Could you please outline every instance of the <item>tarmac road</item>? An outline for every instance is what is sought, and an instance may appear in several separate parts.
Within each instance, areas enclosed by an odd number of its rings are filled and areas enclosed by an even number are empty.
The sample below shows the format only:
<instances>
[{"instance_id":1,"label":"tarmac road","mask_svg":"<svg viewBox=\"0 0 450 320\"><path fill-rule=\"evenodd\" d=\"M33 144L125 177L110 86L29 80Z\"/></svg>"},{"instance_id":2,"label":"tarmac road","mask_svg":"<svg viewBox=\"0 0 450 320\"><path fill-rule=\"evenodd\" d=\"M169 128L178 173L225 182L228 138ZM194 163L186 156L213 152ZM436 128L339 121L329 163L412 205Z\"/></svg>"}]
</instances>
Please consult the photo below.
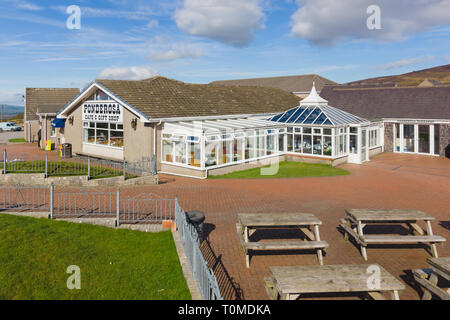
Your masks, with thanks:
<instances>
[{"instance_id":1,"label":"tarmac road","mask_svg":"<svg viewBox=\"0 0 450 320\"><path fill-rule=\"evenodd\" d=\"M15 132L1 132L0 135L0 145L4 145L9 144L9 140L12 139L23 139L24 137L24 131L17 131Z\"/></svg>"}]
</instances>

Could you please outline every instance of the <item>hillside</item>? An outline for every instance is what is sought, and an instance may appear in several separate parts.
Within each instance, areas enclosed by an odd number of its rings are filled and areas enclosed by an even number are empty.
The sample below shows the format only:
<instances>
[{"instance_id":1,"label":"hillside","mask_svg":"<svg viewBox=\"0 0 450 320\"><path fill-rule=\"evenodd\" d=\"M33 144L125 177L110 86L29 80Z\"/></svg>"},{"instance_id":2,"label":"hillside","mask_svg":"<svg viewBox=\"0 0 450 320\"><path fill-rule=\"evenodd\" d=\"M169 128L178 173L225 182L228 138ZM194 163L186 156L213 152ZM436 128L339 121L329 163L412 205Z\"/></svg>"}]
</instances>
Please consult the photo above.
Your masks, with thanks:
<instances>
[{"instance_id":1,"label":"hillside","mask_svg":"<svg viewBox=\"0 0 450 320\"><path fill-rule=\"evenodd\" d=\"M432 80L436 80L440 82L444 85L450 85L450 64L448 65L440 66L436 67L412 72L400 75L387 76L368 79L356 81L348 83L348 85L377 86L393 86L397 85L399 87L416 87L426 79Z\"/></svg>"}]
</instances>

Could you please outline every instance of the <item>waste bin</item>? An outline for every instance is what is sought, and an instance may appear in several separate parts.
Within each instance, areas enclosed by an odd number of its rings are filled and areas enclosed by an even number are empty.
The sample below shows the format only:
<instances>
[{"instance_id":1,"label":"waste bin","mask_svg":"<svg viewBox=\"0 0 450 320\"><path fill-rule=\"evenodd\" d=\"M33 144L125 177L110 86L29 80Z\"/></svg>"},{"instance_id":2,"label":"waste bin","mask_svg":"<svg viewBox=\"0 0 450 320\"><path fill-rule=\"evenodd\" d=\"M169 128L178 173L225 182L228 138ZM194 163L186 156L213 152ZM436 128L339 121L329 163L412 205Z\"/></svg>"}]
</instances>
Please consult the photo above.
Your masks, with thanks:
<instances>
[{"instance_id":1,"label":"waste bin","mask_svg":"<svg viewBox=\"0 0 450 320\"><path fill-rule=\"evenodd\" d=\"M186 213L189 221L195 228L196 229L198 234L199 240L201 243L203 240L203 232L204 222L206 217L204 212L198 211L190 211Z\"/></svg>"},{"instance_id":2,"label":"waste bin","mask_svg":"<svg viewBox=\"0 0 450 320\"><path fill-rule=\"evenodd\" d=\"M61 152L61 157L64 158L72 158L72 145L68 143L66 143L62 145Z\"/></svg>"}]
</instances>

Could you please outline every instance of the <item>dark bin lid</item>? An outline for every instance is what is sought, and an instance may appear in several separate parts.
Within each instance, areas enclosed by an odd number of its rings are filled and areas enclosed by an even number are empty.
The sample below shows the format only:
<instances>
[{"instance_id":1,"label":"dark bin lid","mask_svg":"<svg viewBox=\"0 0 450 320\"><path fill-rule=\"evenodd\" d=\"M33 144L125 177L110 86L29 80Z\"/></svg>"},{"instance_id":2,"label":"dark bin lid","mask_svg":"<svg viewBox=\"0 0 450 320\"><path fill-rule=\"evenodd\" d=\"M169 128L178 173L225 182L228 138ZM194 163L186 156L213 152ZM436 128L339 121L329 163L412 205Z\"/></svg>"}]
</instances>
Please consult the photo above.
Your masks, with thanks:
<instances>
[{"instance_id":1,"label":"dark bin lid","mask_svg":"<svg viewBox=\"0 0 450 320\"><path fill-rule=\"evenodd\" d=\"M190 211L186 213L190 221L195 224L200 224L204 222L206 217L205 218L205 213L200 211Z\"/></svg>"}]
</instances>

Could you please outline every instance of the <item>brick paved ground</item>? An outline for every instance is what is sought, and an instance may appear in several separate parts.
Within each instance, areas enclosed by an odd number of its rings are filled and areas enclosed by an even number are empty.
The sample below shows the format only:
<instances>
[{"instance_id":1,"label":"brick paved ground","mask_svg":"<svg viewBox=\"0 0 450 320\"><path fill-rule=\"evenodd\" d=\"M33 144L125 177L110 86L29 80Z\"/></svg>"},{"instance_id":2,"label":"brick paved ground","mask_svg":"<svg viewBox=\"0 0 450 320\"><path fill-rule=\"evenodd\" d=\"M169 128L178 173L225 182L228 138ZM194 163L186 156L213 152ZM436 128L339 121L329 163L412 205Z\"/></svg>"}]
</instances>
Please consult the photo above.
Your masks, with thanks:
<instances>
[{"instance_id":1,"label":"brick paved ground","mask_svg":"<svg viewBox=\"0 0 450 320\"><path fill-rule=\"evenodd\" d=\"M339 219L345 216L344 208L394 208L422 210L437 218L433 225L434 233L450 239L450 159L445 159L410 155L382 154L363 166L345 165L341 167L352 172L351 176L318 178L261 180L213 180L201 181L183 178L163 177L165 184L154 187L144 187L139 191L150 192L172 196L177 195L184 210L200 209L207 213L207 229L209 243L202 244L204 251L210 261L214 262L219 256L221 262L216 271L221 283L222 291L226 298L267 299L263 284L263 278L269 276L269 266L300 265L318 265L315 253L283 252L257 254L252 257L250 270L245 267L245 257L238 240L235 226L238 212L257 213L300 212L310 212L316 214L324 223L321 232L322 239L330 244L325 260L325 264L360 264L365 263L357 247L350 242L345 242L342 235L338 230ZM419 299L419 294L415 289L409 270L427 267L426 260L430 255L421 244L416 246L404 246L372 247L368 249L369 263L378 263L404 282L408 288L400 295L404 299ZM438 245L438 251L441 256L450 256L449 244ZM285 236L296 236L292 233Z\"/></svg>"},{"instance_id":2,"label":"brick paved ground","mask_svg":"<svg viewBox=\"0 0 450 320\"><path fill-rule=\"evenodd\" d=\"M244 253L240 246L236 231L237 213L311 212L317 215L323 222L321 229L321 238L331 244L324 259L325 264L359 264L366 263L361 256L358 248L350 242L345 242L342 235L338 230L339 219L345 216L344 208L378 208L417 209L422 210L436 218L433 226L435 234L441 235L450 240L450 160L446 159L422 156L393 154L386 153L373 158L371 162L361 165L343 165L342 168L349 170L352 174L348 176L315 178L251 180L198 180L168 176L160 177L163 184L156 186L122 188L122 195L134 196L139 193L153 193L169 197L178 196L181 206L186 210L201 210L207 213L206 230L209 239L203 243L202 248L208 261L215 266L215 271L220 283L222 293L226 299L268 299L263 284L263 278L269 276L269 266L300 265L318 265L315 253L293 252L271 252L262 254L258 253L252 257L250 270L246 268ZM426 246L418 246L372 247L368 249L369 263L378 263L398 278L404 281L407 288L400 296L404 299L418 299L419 295L408 270L427 267L426 259L431 255L425 250ZM439 256L450 256L449 244L438 245ZM295 237L297 234L291 232L282 234L287 237ZM272 233L268 236L278 236Z\"/></svg>"}]
</instances>

